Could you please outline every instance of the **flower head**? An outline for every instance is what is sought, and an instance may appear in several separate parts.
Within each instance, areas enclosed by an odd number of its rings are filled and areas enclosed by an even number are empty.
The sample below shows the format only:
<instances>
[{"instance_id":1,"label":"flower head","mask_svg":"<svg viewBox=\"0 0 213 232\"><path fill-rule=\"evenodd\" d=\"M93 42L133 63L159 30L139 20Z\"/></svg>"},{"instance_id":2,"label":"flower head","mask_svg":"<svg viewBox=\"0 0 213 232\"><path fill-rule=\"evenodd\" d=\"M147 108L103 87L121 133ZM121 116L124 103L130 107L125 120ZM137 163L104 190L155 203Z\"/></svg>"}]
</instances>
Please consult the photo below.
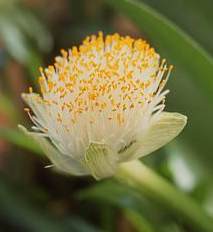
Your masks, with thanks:
<instances>
[{"instance_id":1,"label":"flower head","mask_svg":"<svg viewBox=\"0 0 213 232\"><path fill-rule=\"evenodd\" d=\"M28 108L26 110L34 124L32 132L25 131L36 139L56 168L66 172L78 175L92 174L95 178L101 178L113 175L119 163L138 158L155 150L171 140L182 130L186 123L186 117L180 114L163 112L165 96L169 90L163 90L172 67L166 65L165 60L160 61L160 57L148 43L140 38L136 40L128 36L124 37L115 34L104 37L101 32L100 35L87 37L79 47L74 47L68 51L61 50L62 55L57 57L54 64L45 69L40 68L39 82L41 90L41 94L34 93L30 87L29 93L21 95L32 110L33 115Z\"/></svg>"}]
</instances>

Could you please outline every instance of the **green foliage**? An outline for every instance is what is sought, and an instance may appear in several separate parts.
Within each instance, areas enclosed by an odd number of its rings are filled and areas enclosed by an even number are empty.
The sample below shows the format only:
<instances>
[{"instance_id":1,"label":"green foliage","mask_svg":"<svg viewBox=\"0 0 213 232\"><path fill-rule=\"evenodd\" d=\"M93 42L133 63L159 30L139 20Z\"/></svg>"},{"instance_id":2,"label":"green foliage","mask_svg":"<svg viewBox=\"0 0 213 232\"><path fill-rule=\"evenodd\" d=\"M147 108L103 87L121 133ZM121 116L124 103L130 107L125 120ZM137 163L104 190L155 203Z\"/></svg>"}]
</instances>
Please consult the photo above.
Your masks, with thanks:
<instances>
[{"instance_id":1,"label":"green foliage","mask_svg":"<svg viewBox=\"0 0 213 232\"><path fill-rule=\"evenodd\" d=\"M133 226L137 227L137 231L152 232L157 231L162 232L166 232L169 228L172 229L176 223L175 219L171 216L168 217L168 213L165 208L163 210L159 204L155 204L151 201L146 199L145 197L124 185L118 185L118 183L113 181L104 181L93 186L85 190L81 190L78 194L78 197L82 200L97 202L97 201L101 203L102 207L109 204L116 207L120 208L127 219L132 222ZM181 232L181 226L176 225Z\"/></svg>"},{"instance_id":2,"label":"green foliage","mask_svg":"<svg viewBox=\"0 0 213 232\"><path fill-rule=\"evenodd\" d=\"M71 216L61 219L52 214L48 214L48 211L40 207L36 206L37 205L31 201L24 191L17 190L18 186L14 185L13 187L8 181L2 180L1 176L0 185L0 199L1 209L0 214L2 219L8 221L16 230L38 232L67 232L71 231L80 232L100 232L100 230L96 229L83 220L75 216L69 215Z\"/></svg>"},{"instance_id":3,"label":"green foliage","mask_svg":"<svg viewBox=\"0 0 213 232\"><path fill-rule=\"evenodd\" d=\"M32 152L42 156L41 148L17 129L16 124L23 122L20 106L14 104L13 98L14 94L4 70L8 68L8 62L13 61L17 62L25 72L25 76L20 81L22 89L37 82L38 68L44 61L48 64L52 62L54 56L59 53L60 48L67 47L77 43L86 35L102 30L105 32L117 30L122 33L127 33L122 27L128 25L127 19L132 20L138 35L138 28L142 34L170 64L174 64L175 68L169 83L170 94L167 99L168 111L177 111L187 115L189 119L188 125L178 141L167 146L159 152L144 158L144 162L153 167L160 176L164 176L178 188L184 191L211 215L213 215L212 184L213 147L212 140L213 122L212 124L213 112L212 102L213 96L213 46L212 39L213 33L212 0L187 1L151 0L136 1L130 0L108 0L102 1L94 0L90 1L82 0L61 1L58 6L55 0L52 4L35 2L35 5L16 0L0 1L0 131L1 144L0 149L1 157L0 166L3 173L7 173L8 177L2 176L0 180L1 231L8 231L8 225L11 231L72 231L76 232L115 231L122 231L118 225L120 221L131 223L129 231L154 232L191 232L195 231L191 225L172 213L165 205L150 200L148 194L139 194L129 187L110 181L104 181L91 185L91 180L86 178L73 178L59 175L44 167L39 156L30 162L28 156L24 156L22 160L15 154ZM52 200L56 201L60 208L69 196L71 200L71 206L68 211L68 215L55 215L49 205ZM37 191L46 194L45 200L35 199ZM13 173L12 162L19 171L20 179ZM20 188L30 189L34 185L33 194ZM12 149L4 150L9 144L15 145ZM126 17L120 19L119 13ZM99 229L94 228L91 224L95 224ZM18 183L14 183L11 179L15 179ZM89 205L89 213L85 209ZM79 211L74 210L76 204ZM45 202L45 207L40 206ZM22 148L16 150L16 146ZM7 119L5 123L3 116Z\"/></svg>"},{"instance_id":4,"label":"green foliage","mask_svg":"<svg viewBox=\"0 0 213 232\"><path fill-rule=\"evenodd\" d=\"M30 138L23 133L17 129L18 130L8 128L0 127L0 136L1 138L10 142L15 145L20 146L20 147L36 153L37 154L42 154L42 153L40 149L36 143Z\"/></svg>"},{"instance_id":5,"label":"green foliage","mask_svg":"<svg viewBox=\"0 0 213 232\"><path fill-rule=\"evenodd\" d=\"M49 32L39 20L29 10L21 5L19 1L15 1L12 4L9 0L8 2L1 2L0 7L0 36L6 48L11 56L15 59L24 64L28 64L29 60L31 59L34 48L30 45L29 40L31 39L36 42L38 48L42 51L49 51L52 45L52 39Z\"/></svg>"}]
</instances>

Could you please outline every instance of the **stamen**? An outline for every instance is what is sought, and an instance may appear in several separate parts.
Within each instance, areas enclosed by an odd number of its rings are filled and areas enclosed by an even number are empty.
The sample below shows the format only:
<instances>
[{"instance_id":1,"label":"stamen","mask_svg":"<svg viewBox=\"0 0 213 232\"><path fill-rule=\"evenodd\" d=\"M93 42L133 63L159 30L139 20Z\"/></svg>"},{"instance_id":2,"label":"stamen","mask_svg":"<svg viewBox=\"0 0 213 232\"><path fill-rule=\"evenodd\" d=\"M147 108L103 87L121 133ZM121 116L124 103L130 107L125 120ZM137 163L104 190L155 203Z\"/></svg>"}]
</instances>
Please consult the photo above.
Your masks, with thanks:
<instances>
[{"instance_id":1,"label":"stamen","mask_svg":"<svg viewBox=\"0 0 213 232\"><path fill-rule=\"evenodd\" d=\"M44 72L43 68L39 68L41 75L39 78L40 87L43 98L40 98L38 104L44 104L55 109L60 109L60 113L58 110L54 113L47 113L56 119L56 123L62 123L64 119L63 112L70 115L65 117L72 120L64 124L74 123L80 122L82 115L88 114L90 123L94 123L94 115L104 114L107 120L115 122L121 127L128 119L128 115L135 112L135 108L143 110L144 105L151 103L153 98L161 93L171 71L172 65L168 69L164 58L159 66L159 55L151 48L147 42L141 39L136 40L128 36L123 37L118 34L108 35L104 38L103 33L99 31L98 36L94 35L86 37L82 44L78 48L74 46L69 52L61 49L62 56L56 57L54 66L50 65ZM32 87L30 87L28 92L33 93ZM161 102L162 96L158 96Z\"/></svg>"}]
</instances>

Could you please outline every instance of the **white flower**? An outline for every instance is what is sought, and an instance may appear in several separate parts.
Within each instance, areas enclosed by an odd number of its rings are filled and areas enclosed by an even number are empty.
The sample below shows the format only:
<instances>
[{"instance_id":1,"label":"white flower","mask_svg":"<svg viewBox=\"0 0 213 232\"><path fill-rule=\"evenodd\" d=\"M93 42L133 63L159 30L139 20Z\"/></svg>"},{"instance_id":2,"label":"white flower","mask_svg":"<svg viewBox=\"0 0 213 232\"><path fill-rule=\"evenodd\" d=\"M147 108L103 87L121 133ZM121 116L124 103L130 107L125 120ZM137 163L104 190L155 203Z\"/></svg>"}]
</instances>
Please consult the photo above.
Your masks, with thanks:
<instances>
[{"instance_id":1,"label":"white flower","mask_svg":"<svg viewBox=\"0 0 213 232\"><path fill-rule=\"evenodd\" d=\"M92 174L97 179L113 175L119 163L139 158L150 153L164 145L177 136L186 124L186 117L180 114L164 112L164 100L168 90L163 90L171 70L171 66L167 67L164 60L160 62L160 56L142 39L135 40L129 37L123 37L116 34L103 37L102 32L97 36L87 37L79 48L74 47L67 52L62 49L62 56L56 57L54 65L42 70L39 79L42 95L33 92L31 87L28 94L22 94L23 98L32 110L34 115L27 109L29 115L34 124L32 128L33 132L28 132L25 128L21 127L38 142L55 167L60 170L71 174L80 175Z\"/></svg>"}]
</instances>

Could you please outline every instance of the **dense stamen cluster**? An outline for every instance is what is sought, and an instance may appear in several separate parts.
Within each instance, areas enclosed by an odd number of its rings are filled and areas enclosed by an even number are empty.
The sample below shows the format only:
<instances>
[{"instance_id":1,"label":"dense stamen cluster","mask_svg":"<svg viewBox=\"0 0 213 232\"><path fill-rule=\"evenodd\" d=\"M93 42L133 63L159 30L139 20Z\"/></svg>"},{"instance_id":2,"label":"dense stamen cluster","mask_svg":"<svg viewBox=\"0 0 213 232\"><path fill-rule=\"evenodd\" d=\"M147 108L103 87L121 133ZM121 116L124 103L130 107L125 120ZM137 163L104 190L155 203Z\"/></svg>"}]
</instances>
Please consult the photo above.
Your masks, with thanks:
<instances>
[{"instance_id":1,"label":"dense stamen cluster","mask_svg":"<svg viewBox=\"0 0 213 232\"><path fill-rule=\"evenodd\" d=\"M163 89L173 66L167 67L165 60L160 61L160 57L148 43L140 38L136 40L128 36L124 37L117 34L104 36L101 32L97 36L93 35L86 38L78 48L74 47L68 51L62 50L60 56L56 57L54 65L44 69L40 67L40 74L39 81L41 94L34 93L31 87L28 94L23 94L23 97L34 113L34 116L27 107L26 111L35 125L31 128L35 131L30 133L40 143L51 160L59 169L78 174L92 173L95 177L100 177L112 175L118 163L130 159L130 147L135 151L139 149L142 138L153 137L152 127L159 131L163 128L160 123L165 124L164 119L171 116L163 113L165 96L169 91ZM170 135L166 132L164 137L154 138L154 145L148 140L144 140L143 153L155 149L169 139ZM173 136L178 132L173 129L171 123L171 132ZM155 123L159 123L160 127L154 127ZM73 164L67 165L66 159ZM176 116L172 115L171 121Z\"/></svg>"},{"instance_id":2,"label":"dense stamen cluster","mask_svg":"<svg viewBox=\"0 0 213 232\"><path fill-rule=\"evenodd\" d=\"M159 55L142 39L134 40L128 36L122 37L117 34L109 35L104 39L101 32L98 37L95 36L87 37L79 48L74 47L68 52L61 50L62 56L56 58L55 66L50 66L44 70L40 68L41 75L39 81L43 98L36 96L38 102L57 108L57 121L61 124L64 120L64 116L71 123L77 123L80 114L91 112L89 122L94 124L97 114L103 114L109 120L114 119L120 125L124 123L130 111L143 107L152 100L160 86L164 84L162 77L167 68L163 61L159 68Z\"/></svg>"}]
</instances>

